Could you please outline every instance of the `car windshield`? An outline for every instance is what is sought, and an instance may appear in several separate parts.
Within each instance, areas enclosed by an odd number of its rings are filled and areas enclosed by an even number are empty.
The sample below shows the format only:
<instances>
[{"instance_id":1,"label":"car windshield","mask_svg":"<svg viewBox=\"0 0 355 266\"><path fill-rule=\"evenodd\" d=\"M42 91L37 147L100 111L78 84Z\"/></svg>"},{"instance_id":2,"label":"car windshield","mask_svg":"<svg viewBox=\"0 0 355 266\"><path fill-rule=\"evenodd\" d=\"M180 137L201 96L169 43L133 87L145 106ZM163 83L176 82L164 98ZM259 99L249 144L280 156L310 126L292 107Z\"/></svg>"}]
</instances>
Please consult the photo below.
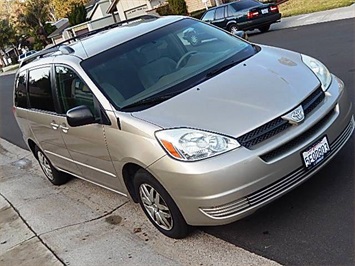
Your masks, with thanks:
<instances>
[{"instance_id":1,"label":"car windshield","mask_svg":"<svg viewBox=\"0 0 355 266\"><path fill-rule=\"evenodd\" d=\"M118 110L136 110L148 107L184 91L204 81L255 54L256 50L253 46L246 42L221 30L198 21L190 19L183 19L107 50L83 61L81 65L86 72L98 87Z\"/></svg>"}]
</instances>

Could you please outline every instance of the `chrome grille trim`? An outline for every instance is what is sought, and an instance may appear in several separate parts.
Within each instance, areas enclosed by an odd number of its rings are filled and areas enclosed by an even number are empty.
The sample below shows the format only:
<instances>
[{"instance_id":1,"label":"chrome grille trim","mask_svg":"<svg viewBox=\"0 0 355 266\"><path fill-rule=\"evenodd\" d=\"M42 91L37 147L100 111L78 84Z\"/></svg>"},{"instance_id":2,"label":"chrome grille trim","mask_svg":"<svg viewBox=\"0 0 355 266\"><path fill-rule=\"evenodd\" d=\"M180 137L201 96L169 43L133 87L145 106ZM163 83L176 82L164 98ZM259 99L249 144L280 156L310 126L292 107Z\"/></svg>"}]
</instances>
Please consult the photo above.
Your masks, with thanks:
<instances>
[{"instance_id":1,"label":"chrome grille trim","mask_svg":"<svg viewBox=\"0 0 355 266\"><path fill-rule=\"evenodd\" d=\"M348 125L338 137L331 145L331 151L323 162L315 167L308 170L302 167L285 177L266 187L243 198L233 202L218 206L206 208L199 208L206 215L214 219L223 219L237 216L250 210L255 209L280 196L292 189L306 180L321 166L328 162L334 154L335 155L350 137L354 130L355 126L354 116L352 118Z\"/></svg>"},{"instance_id":2,"label":"chrome grille trim","mask_svg":"<svg viewBox=\"0 0 355 266\"><path fill-rule=\"evenodd\" d=\"M334 109L333 109L328 113L319 121L305 132L279 147L267 152L267 153L260 155L260 157L263 161L267 162L271 162L303 143L305 139L306 140L310 138L315 134L327 124L334 114Z\"/></svg>"},{"instance_id":3,"label":"chrome grille trim","mask_svg":"<svg viewBox=\"0 0 355 266\"><path fill-rule=\"evenodd\" d=\"M285 130L291 126L291 124L284 120L280 117L278 117L260 126L237 138L237 140L243 147L250 148L257 144L266 140L280 133ZM304 110L305 118L325 99L325 94L320 86L312 92L307 98L303 100L301 104Z\"/></svg>"},{"instance_id":4,"label":"chrome grille trim","mask_svg":"<svg viewBox=\"0 0 355 266\"><path fill-rule=\"evenodd\" d=\"M249 203L247 199L246 198L242 198L237 201L224 205L216 207L206 208L202 208L201 210L207 214L214 217L220 217L222 218L227 215L232 215L235 211L237 209L244 209L249 207Z\"/></svg>"}]
</instances>

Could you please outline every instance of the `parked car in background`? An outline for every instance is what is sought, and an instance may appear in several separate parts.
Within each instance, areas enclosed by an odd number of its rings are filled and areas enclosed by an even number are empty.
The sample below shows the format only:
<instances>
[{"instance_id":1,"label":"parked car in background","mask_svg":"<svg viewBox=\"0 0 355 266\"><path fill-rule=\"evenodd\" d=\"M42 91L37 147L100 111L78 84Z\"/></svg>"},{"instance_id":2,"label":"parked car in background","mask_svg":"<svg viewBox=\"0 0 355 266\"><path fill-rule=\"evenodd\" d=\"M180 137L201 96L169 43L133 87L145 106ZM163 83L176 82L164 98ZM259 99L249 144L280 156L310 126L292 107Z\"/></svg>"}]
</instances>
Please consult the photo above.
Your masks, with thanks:
<instances>
[{"instance_id":1,"label":"parked car in background","mask_svg":"<svg viewBox=\"0 0 355 266\"><path fill-rule=\"evenodd\" d=\"M14 113L26 143L37 159L47 178L55 185L65 184L70 174L129 197L140 204L147 217L158 230L169 237L181 238L187 235L191 226L207 226L231 223L252 213L301 184L327 164L346 143L354 129L353 108L345 85L318 60L306 55L278 48L250 43L225 31L192 18L178 16L152 17L146 16L144 20L125 26L110 26L115 28L81 36L79 42L73 39L67 44L42 51L17 70L14 88ZM211 38L193 47L183 36L194 31Z\"/></svg>"},{"instance_id":2,"label":"parked car in background","mask_svg":"<svg viewBox=\"0 0 355 266\"><path fill-rule=\"evenodd\" d=\"M211 8L204 13L201 18L202 21L207 22L224 29L229 31L233 33L240 30L251 30L258 29L262 32L266 32L270 29L270 25L277 22L281 19L281 15L278 8L277 4L264 4L254 0L240 0L212 8Z\"/></svg>"},{"instance_id":3,"label":"parked car in background","mask_svg":"<svg viewBox=\"0 0 355 266\"><path fill-rule=\"evenodd\" d=\"M30 56L35 54L36 53L38 52L35 50L31 50L22 54L18 57L18 62L20 63L25 59Z\"/></svg>"}]
</instances>

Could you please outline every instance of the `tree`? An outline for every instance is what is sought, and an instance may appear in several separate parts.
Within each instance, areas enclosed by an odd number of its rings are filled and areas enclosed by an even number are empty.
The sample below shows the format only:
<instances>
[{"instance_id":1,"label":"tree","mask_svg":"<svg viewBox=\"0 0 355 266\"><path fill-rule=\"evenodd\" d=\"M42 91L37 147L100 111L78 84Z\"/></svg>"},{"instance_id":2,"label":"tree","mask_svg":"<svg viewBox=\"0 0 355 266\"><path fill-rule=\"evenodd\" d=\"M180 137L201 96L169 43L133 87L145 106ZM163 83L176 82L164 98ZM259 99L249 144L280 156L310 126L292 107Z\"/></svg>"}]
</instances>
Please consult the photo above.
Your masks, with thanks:
<instances>
[{"instance_id":1,"label":"tree","mask_svg":"<svg viewBox=\"0 0 355 266\"><path fill-rule=\"evenodd\" d=\"M10 24L8 20L6 20L2 19L4 20L0 20L0 49L3 53L5 52L5 48L11 45L15 48L16 48L15 43L14 45L15 39L15 31Z\"/></svg>"},{"instance_id":2,"label":"tree","mask_svg":"<svg viewBox=\"0 0 355 266\"><path fill-rule=\"evenodd\" d=\"M168 0L169 5L171 10L173 14L182 15L187 15L188 13L186 4L185 0Z\"/></svg>"},{"instance_id":3,"label":"tree","mask_svg":"<svg viewBox=\"0 0 355 266\"><path fill-rule=\"evenodd\" d=\"M65 0L67 1L59 0L51 0L51 4L53 7L55 16L58 18L61 18L66 17L67 14L71 12L72 6L76 4L85 4L89 1L87 0Z\"/></svg>"},{"instance_id":4,"label":"tree","mask_svg":"<svg viewBox=\"0 0 355 266\"><path fill-rule=\"evenodd\" d=\"M87 12L85 6L81 3L78 4L73 4L71 8L71 10L67 15L70 25L73 26L84 22L87 21L86 15L87 17Z\"/></svg>"},{"instance_id":5,"label":"tree","mask_svg":"<svg viewBox=\"0 0 355 266\"><path fill-rule=\"evenodd\" d=\"M42 49L45 45L49 43L49 41L47 38L48 35L56 29L47 23L51 18L50 9L50 0L28 0L25 2L25 6L24 13L20 16L20 21L23 27L25 27L29 30L28 34L34 37L35 41L34 48L37 49Z\"/></svg>"}]
</instances>

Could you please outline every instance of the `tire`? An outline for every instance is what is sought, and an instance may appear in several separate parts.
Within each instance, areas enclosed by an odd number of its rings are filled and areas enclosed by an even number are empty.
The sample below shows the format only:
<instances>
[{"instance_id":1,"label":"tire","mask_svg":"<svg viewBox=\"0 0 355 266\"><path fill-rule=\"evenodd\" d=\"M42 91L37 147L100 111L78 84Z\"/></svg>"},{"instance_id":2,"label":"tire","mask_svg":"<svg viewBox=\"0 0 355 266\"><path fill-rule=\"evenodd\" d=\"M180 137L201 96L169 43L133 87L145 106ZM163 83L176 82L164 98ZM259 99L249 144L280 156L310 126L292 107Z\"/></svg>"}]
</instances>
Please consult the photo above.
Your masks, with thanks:
<instances>
[{"instance_id":1,"label":"tire","mask_svg":"<svg viewBox=\"0 0 355 266\"><path fill-rule=\"evenodd\" d=\"M35 149L35 154L41 168L48 180L54 185L58 186L66 183L69 179L69 175L61 172L54 168L52 164L45 154L36 146Z\"/></svg>"},{"instance_id":2,"label":"tire","mask_svg":"<svg viewBox=\"0 0 355 266\"><path fill-rule=\"evenodd\" d=\"M153 176L143 169L139 169L135 175L134 182L135 191L140 205L146 215L151 222L160 232L169 237L178 239L183 238L189 234L189 227L183 217L177 206L166 190L162 186Z\"/></svg>"},{"instance_id":3,"label":"tire","mask_svg":"<svg viewBox=\"0 0 355 266\"><path fill-rule=\"evenodd\" d=\"M267 32L270 28L270 25L268 25L258 28L260 32L265 33L263 32Z\"/></svg>"},{"instance_id":4,"label":"tire","mask_svg":"<svg viewBox=\"0 0 355 266\"><path fill-rule=\"evenodd\" d=\"M235 32L239 31L238 26L237 28L237 24L233 23L228 26L228 31L232 33L233 34L235 34Z\"/></svg>"}]
</instances>

